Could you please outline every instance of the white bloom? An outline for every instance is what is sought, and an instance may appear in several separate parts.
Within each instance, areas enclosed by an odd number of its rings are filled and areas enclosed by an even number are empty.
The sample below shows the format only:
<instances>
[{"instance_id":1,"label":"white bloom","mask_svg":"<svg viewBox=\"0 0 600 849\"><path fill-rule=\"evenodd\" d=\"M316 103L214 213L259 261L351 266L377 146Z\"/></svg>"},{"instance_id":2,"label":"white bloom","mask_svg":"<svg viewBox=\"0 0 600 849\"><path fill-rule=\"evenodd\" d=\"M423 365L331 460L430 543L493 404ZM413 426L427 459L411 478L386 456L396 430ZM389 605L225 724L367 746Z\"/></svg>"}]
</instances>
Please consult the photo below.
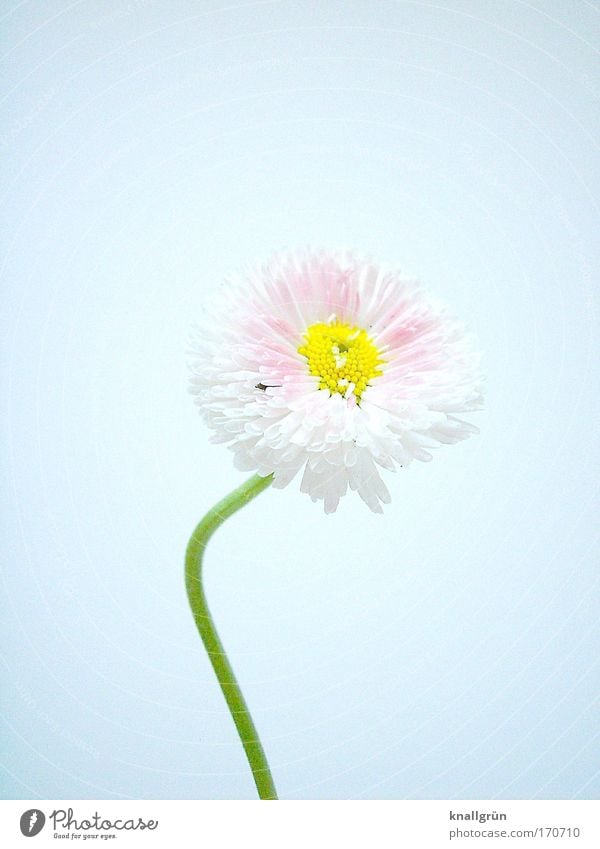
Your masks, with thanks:
<instances>
[{"instance_id":1,"label":"white bloom","mask_svg":"<svg viewBox=\"0 0 600 849\"><path fill-rule=\"evenodd\" d=\"M333 512L348 488L355 489L371 510L377 512L391 499L377 467L393 470L414 460L430 460L429 448L462 440L478 430L454 415L481 407L479 362L461 325L417 286L397 272L351 254L320 252L278 255L271 262L225 284L204 323L194 331L191 390L206 422L215 432L212 441L229 443L238 469L257 471L260 476L274 475L273 486L284 487L302 470L301 489L315 501L323 499L326 512Z\"/></svg>"}]
</instances>

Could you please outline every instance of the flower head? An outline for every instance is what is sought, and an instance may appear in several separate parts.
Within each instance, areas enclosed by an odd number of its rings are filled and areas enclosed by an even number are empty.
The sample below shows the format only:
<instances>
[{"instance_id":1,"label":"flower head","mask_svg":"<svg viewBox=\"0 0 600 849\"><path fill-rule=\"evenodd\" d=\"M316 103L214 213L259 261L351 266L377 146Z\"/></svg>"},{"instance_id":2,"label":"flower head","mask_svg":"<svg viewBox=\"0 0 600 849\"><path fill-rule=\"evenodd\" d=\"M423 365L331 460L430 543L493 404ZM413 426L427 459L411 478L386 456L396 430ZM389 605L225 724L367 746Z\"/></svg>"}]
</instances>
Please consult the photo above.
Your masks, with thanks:
<instances>
[{"instance_id":1,"label":"flower head","mask_svg":"<svg viewBox=\"0 0 600 849\"><path fill-rule=\"evenodd\" d=\"M323 499L326 512L333 512L349 488L356 491L375 513L391 498L378 470L406 466L414 459L429 460L429 448L462 440L478 430L455 415L481 407L479 361L462 326L414 282L394 270L349 253L320 251L276 256L268 263L226 283L202 326L194 331L191 390L216 442L229 443L239 469L256 471L263 476L273 475L273 486L284 487L302 470L301 489L315 501Z\"/></svg>"}]
</instances>

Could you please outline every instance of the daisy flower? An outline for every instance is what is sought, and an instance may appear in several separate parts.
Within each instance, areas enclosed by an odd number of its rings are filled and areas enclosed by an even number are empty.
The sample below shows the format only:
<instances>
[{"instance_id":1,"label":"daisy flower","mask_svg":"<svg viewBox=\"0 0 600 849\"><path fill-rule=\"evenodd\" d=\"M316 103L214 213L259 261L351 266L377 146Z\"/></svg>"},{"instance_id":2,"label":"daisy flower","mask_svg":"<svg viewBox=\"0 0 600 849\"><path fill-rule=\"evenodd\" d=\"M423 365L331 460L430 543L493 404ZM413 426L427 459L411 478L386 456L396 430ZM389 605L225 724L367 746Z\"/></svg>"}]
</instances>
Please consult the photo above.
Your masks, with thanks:
<instances>
[{"instance_id":1,"label":"daisy flower","mask_svg":"<svg viewBox=\"0 0 600 849\"><path fill-rule=\"evenodd\" d=\"M257 473L210 509L193 531L185 555L185 582L192 614L243 746L260 799L278 799L275 783L256 727L214 625L203 587L203 560L208 540L226 519L271 485L282 488L302 473L300 489L333 513L348 489L355 490L375 513L391 499L379 469L395 470L415 460L430 460L432 447L465 439L477 429L457 416L481 407L479 361L464 328L414 282L395 270L348 252L319 251L275 256L270 262L225 283L193 338L191 390L216 442L227 443L234 453L236 467Z\"/></svg>"},{"instance_id":2,"label":"daisy flower","mask_svg":"<svg viewBox=\"0 0 600 849\"><path fill-rule=\"evenodd\" d=\"M229 443L237 469L255 471L260 477L272 476L273 487L284 488L301 472L300 489L315 501L322 500L326 514L333 512L348 489L356 491L371 510L378 513L391 498L379 471L408 466L412 460L430 460L432 447L461 441L478 430L458 416L481 407L479 359L464 328L416 282L396 270L351 253L321 251L276 255L270 262L225 282L201 326L194 329L191 392L216 442Z\"/></svg>"}]
</instances>

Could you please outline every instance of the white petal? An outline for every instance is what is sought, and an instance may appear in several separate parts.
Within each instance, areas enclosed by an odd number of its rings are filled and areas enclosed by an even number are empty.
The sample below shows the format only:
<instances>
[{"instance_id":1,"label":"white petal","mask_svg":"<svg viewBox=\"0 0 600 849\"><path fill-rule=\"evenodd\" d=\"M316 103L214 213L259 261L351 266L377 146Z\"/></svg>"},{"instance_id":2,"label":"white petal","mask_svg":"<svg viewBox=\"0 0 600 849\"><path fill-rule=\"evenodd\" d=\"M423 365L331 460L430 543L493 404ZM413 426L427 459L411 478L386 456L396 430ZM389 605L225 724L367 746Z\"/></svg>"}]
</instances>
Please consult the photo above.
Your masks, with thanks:
<instances>
[{"instance_id":1,"label":"white petal","mask_svg":"<svg viewBox=\"0 0 600 849\"><path fill-rule=\"evenodd\" d=\"M190 343L190 391L216 442L229 443L237 469L274 475L274 487L286 487L302 469L300 489L316 501L323 501L325 512L334 512L348 489L356 491L371 510L378 513L391 498L378 470L408 466L412 460L430 460L435 446L458 442L478 431L456 415L482 407L479 359L464 328L414 282L397 271L347 252L319 251L277 255L270 263L225 282L201 325L194 327ZM365 329L382 355L381 374L371 379L357 403L353 381L343 378L338 393L319 388L320 377L309 374L306 360L299 352L307 328L315 322L326 322L333 316L354 327ZM339 347L336 355L342 368L348 354Z\"/></svg>"}]
</instances>

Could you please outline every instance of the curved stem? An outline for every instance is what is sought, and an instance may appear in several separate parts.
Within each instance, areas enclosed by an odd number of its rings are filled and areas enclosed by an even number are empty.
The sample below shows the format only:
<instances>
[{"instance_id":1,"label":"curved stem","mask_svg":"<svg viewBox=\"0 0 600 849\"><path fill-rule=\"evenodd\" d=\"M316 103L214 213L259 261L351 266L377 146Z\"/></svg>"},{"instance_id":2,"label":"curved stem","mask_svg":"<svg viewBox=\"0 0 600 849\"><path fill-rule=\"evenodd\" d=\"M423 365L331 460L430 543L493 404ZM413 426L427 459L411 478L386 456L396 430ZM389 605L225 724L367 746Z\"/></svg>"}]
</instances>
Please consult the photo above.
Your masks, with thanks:
<instances>
[{"instance_id":1,"label":"curved stem","mask_svg":"<svg viewBox=\"0 0 600 849\"><path fill-rule=\"evenodd\" d=\"M187 592L194 619L233 719L250 765L260 799L278 799L277 794L263 748L249 711L212 619L205 596L202 583L202 561L207 542L218 527L229 517L270 485L272 481L272 475L265 477L255 475L215 505L204 517L196 527L187 546L185 565L185 579Z\"/></svg>"}]
</instances>

